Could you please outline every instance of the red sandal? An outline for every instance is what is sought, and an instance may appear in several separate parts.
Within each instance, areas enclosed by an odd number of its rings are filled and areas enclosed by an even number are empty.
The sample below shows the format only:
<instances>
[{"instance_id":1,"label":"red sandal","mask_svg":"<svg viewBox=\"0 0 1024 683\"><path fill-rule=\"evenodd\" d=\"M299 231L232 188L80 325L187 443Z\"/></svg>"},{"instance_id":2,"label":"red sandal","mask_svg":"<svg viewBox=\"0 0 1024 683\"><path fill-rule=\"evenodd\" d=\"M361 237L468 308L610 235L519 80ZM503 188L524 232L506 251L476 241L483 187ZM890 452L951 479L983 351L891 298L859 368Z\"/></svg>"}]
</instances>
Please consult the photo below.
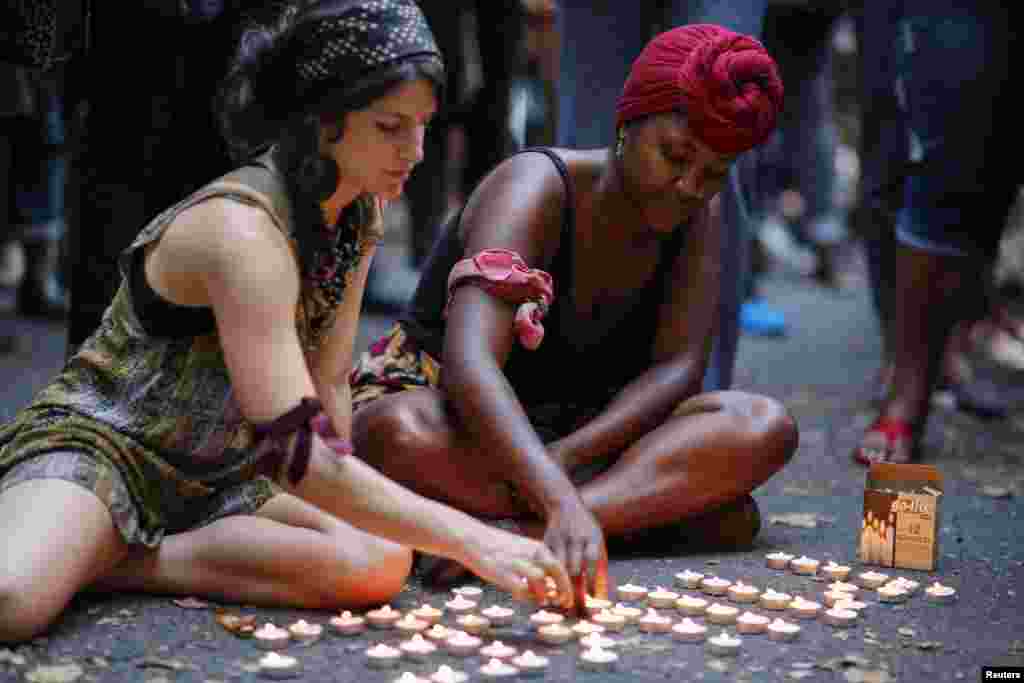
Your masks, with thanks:
<instances>
[{"instance_id":1,"label":"red sandal","mask_svg":"<svg viewBox=\"0 0 1024 683\"><path fill-rule=\"evenodd\" d=\"M916 431L910 422L898 418L884 417L878 418L869 428L865 434L873 432L881 433L886 439L886 447L883 449L865 448L862 444L853 450L852 457L858 462L867 466L876 463L890 463L903 464L916 461L918 457L918 447ZM905 460L893 460L893 447L899 439L910 439L913 445L910 456Z\"/></svg>"}]
</instances>

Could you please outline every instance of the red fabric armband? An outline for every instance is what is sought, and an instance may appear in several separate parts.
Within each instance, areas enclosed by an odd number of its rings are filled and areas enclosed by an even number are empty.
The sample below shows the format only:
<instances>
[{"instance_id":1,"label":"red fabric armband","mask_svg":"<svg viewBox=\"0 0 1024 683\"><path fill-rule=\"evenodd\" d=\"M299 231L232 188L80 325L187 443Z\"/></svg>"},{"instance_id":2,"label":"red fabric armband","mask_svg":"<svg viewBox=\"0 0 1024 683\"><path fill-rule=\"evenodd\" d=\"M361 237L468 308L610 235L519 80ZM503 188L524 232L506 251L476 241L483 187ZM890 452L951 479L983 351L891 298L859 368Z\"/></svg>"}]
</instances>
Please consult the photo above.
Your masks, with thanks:
<instances>
[{"instance_id":1,"label":"red fabric armband","mask_svg":"<svg viewBox=\"0 0 1024 683\"><path fill-rule=\"evenodd\" d=\"M351 454L352 448L350 443L338 437L331 424L329 417L323 413L319 399L305 397L301 400L300 404L272 421L253 425L257 446L269 441L267 453L263 457L265 464L276 472L287 457L287 442L292 433L296 433L297 437L288 470L288 479L292 485L298 484L305 475L312 452L312 432L317 433L331 450L340 457Z\"/></svg>"}]
</instances>

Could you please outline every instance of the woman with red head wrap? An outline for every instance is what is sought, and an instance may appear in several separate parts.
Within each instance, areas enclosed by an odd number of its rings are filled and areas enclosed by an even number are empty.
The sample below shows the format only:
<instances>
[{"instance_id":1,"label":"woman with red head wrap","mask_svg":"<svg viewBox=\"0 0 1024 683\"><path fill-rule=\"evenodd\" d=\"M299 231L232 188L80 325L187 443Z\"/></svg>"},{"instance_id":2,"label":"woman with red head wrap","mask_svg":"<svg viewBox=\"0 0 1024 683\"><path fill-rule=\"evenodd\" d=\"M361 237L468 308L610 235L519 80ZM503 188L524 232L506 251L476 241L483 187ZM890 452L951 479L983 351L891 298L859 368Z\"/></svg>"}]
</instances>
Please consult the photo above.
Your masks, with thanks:
<instances>
[{"instance_id":1,"label":"woman with red head wrap","mask_svg":"<svg viewBox=\"0 0 1024 683\"><path fill-rule=\"evenodd\" d=\"M721 251L717 196L736 155L764 141L772 130L782 102L782 87L774 61L756 40L710 24L679 27L655 37L636 59L617 106L618 138L609 150L533 149L510 157L483 180L435 246L409 311L389 334L364 354L353 375L355 452L399 482L480 516L514 521L523 533L542 537L583 588L598 595L607 593L606 537L623 539L659 527L712 541L750 542L760 523L750 492L785 464L797 445L796 425L777 401L740 392L700 393L714 327Z\"/></svg>"}]
</instances>

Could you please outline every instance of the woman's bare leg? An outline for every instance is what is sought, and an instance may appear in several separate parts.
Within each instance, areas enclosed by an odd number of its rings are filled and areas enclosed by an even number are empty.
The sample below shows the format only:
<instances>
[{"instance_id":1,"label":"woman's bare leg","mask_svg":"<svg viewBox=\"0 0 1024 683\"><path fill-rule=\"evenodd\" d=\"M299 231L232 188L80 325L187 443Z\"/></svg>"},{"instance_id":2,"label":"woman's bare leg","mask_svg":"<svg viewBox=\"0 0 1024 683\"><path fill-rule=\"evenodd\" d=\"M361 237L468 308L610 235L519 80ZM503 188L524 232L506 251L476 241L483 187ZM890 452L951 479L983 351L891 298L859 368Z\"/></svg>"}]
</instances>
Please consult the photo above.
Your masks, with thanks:
<instances>
[{"instance_id":1,"label":"woman's bare leg","mask_svg":"<svg viewBox=\"0 0 1024 683\"><path fill-rule=\"evenodd\" d=\"M124 561L97 581L94 588L203 596L230 602L323 609L358 608L389 601L402 589L411 569L411 550L365 533L290 494L281 493L270 500L254 515L230 516L194 530L168 536L156 551L132 551Z\"/></svg>"},{"instance_id":2,"label":"woman's bare leg","mask_svg":"<svg viewBox=\"0 0 1024 683\"><path fill-rule=\"evenodd\" d=\"M3 551L0 555L0 642L23 641L42 633L58 616L80 589L121 561L129 550L114 525L107 507L95 494L76 484L61 479L34 479L17 484L0 494L0 535Z\"/></svg>"}]
</instances>

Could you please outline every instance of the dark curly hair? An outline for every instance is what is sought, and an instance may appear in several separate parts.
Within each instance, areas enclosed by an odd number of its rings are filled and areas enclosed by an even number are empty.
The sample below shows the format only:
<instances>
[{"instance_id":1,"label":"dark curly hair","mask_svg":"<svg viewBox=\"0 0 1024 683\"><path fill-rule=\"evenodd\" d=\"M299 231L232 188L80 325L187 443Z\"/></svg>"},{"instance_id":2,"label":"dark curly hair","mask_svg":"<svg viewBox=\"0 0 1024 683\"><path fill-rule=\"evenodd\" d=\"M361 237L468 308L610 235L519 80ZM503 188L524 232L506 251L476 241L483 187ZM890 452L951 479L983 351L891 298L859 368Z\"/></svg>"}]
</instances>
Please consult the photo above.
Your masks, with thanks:
<instances>
[{"instance_id":1,"label":"dark curly hair","mask_svg":"<svg viewBox=\"0 0 1024 683\"><path fill-rule=\"evenodd\" d=\"M378 67L347 82L335 82L317 92L296 90L295 62L311 47L295 34L321 18L320 3L307 1L275 3L248 15L239 33L235 55L215 97L214 108L221 130L233 159L241 164L272 148L275 165L280 169L291 205L302 268L308 278L318 269L317 254L329 249L338 237L326 231L320 203L332 195L340 178L336 162L320 153L321 122L343 122L334 143L344 135L345 114L365 108L404 82L427 79L441 102L445 69L438 56L426 54L412 56ZM339 222L339 226L363 227L370 219L368 197L349 204Z\"/></svg>"}]
</instances>

